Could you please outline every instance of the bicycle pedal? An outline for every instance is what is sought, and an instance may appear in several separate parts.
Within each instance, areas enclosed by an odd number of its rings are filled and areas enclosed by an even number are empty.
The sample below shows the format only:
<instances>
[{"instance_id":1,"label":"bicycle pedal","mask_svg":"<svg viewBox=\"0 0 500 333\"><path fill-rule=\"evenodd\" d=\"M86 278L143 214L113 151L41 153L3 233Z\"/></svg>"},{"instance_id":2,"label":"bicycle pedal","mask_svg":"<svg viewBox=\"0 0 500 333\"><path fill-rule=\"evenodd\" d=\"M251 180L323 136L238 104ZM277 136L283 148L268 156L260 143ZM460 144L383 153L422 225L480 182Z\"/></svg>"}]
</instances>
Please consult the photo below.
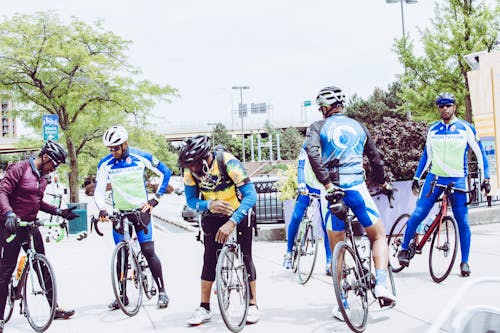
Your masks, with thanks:
<instances>
[{"instance_id":1,"label":"bicycle pedal","mask_svg":"<svg viewBox=\"0 0 500 333\"><path fill-rule=\"evenodd\" d=\"M379 305L382 308L391 306L392 307L396 305L396 301L395 301L388 299L384 298L380 298L378 299Z\"/></svg>"}]
</instances>

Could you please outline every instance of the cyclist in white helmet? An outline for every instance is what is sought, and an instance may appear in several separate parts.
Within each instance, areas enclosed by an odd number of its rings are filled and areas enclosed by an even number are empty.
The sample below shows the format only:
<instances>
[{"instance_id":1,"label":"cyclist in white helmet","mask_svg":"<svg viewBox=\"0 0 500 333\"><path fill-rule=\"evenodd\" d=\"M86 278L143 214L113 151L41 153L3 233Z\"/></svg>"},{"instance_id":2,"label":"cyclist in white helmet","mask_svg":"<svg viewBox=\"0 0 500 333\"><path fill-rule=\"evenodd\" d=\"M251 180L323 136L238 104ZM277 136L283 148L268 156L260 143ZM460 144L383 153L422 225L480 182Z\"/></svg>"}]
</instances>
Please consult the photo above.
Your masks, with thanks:
<instances>
[{"instance_id":1,"label":"cyclist in white helmet","mask_svg":"<svg viewBox=\"0 0 500 333\"><path fill-rule=\"evenodd\" d=\"M370 195L365 180L365 172L363 166L363 154L367 155L373 171L374 179L382 188L390 188L385 181L384 164L365 126L359 122L343 114L346 97L340 88L332 86L323 89L319 92L316 100L324 119L315 122L308 128L305 148L313 170L318 180L324 187L327 192L334 191L334 184L345 192L344 201L351 209L365 229L372 246L376 272L376 284L375 291L376 297L387 302L393 302L397 299L387 285L388 251L384 227L379 213L373 199ZM329 238L332 251L337 243L345 237L345 227L343 219L336 216L337 212L326 210L324 218L327 224ZM340 320L344 320L340 311L336 306L333 310L333 316ZM325 201L321 204L328 206Z\"/></svg>"},{"instance_id":2,"label":"cyclist in white helmet","mask_svg":"<svg viewBox=\"0 0 500 333\"><path fill-rule=\"evenodd\" d=\"M135 209L141 209L141 221L132 221L143 253L146 258L159 291L157 308L167 308L169 299L165 291L161 263L154 250L152 209L157 205L161 197L166 191L171 174L171 170L151 154L129 146L128 141L128 133L123 126L111 126L103 136L103 143L109 149L110 154L101 159L98 165L96 176L96 183L94 196L96 204L99 210L99 217L101 221L108 221L108 214L105 203L105 195L107 183L111 183L113 207L123 211L129 211ZM160 177L160 184L153 198L148 198L144 178L144 173L146 168L150 169ZM113 237L116 244L123 239L123 235L113 228ZM115 299L109 306L112 311L119 308L118 304Z\"/></svg>"}]
</instances>

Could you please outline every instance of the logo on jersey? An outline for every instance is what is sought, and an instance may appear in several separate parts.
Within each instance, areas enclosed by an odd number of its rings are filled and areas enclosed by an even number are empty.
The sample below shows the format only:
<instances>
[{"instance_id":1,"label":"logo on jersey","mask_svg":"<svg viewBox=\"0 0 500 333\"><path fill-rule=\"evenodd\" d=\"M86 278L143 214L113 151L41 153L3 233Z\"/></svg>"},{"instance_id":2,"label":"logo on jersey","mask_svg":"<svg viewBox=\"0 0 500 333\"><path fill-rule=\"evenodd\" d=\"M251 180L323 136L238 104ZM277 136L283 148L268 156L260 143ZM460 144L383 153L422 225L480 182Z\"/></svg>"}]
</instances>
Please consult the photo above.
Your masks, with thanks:
<instances>
[{"instance_id":1,"label":"logo on jersey","mask_svg":"<svg viewBox=\"0 0 500 333\"><path fill-rule=\"evenodd\" d=\"M125 161L127 164L131 164L132 163L132 159L129 157L127 157Z\"/></svg>"},{"instance_id":2,"label":"logo on jersey","mask_svg":"<svg viewBox=\"0 0 500 333\"><path fill-rule=\"evenodd\" d=\"M333 141L334 145L338 148L342 150L349 150L355 148L359 142L359 137L356 132L351 126L345 125L341 125L335 126L335 125L329 128L328 135L329 141Z\"/></svg>"}]
</instances>

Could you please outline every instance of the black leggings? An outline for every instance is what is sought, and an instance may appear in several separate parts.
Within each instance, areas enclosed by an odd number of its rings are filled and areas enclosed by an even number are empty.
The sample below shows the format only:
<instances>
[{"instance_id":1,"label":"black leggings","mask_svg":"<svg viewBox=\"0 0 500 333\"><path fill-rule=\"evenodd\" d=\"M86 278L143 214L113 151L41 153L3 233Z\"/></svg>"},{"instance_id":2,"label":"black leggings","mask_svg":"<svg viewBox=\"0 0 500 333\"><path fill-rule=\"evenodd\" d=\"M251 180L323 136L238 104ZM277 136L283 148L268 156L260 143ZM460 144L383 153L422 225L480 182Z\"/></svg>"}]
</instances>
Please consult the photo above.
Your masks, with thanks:
<instances>
[{"instance_id":1,"label":"black leggings","mask_svg":"<svg viewBox=\"0 0 500 333\"><path fill-rule=\"evenodd\" d=\"M17 260L21 247L26 251L28 247L27 240L28 242L28 233L26 228L19 228L14 239L7 244L6 240L10 235L5 229L3 224L0 224L0 320L5 319L3 318L8 292L8 286L11 277L16 267ZM35 251L40 254L45 254L45 251L42 236L37 227L33 231L34 243ZM48 285L47 288L50 292L52 285Z\"/></svg>"},{"instance_id":2,"label":"black leggings","mask_svg":"<svg viewBox=\"0 0 500 333\"><path fill-rule=\"evenodd\" d=\"M211 215L207 215L202 218L202 227L204 234L204 259L201 279L207 281L215 281L215 271L218 251L223 247L223 244L217 243L215 240L215 235L220 227L229 220L229 217L224 217ZM252 246L253 230L251 226L248 226L247 220L245 217L237 227L237 242L240 244L243 255L243 259L248 273L250 282L256 280L256 271L252 257Z\"/></svg>"}]
</instances>

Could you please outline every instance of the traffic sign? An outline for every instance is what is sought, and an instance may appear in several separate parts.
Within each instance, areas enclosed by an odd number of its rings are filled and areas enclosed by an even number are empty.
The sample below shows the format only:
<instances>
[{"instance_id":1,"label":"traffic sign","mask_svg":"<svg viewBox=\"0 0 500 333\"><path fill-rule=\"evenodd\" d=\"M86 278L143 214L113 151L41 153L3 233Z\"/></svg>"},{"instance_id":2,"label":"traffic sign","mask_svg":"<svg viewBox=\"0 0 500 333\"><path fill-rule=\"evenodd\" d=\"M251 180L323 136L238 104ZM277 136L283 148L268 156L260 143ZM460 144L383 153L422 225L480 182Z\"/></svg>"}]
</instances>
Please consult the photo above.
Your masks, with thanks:
<instances>
[{"instance_id":1,"label":"traffic sign","mask_svg":"<svg viewBox=\"0 0 500 333\"><path fill-rule=\"evenodd\" d=\"M309 106L311 106L312 103L311 100L307 100L303 102L304 107Z\"/></svg>"},{"instance_id":2,"label":"traffic sign","mask_svg":"<svg viewBox=\"0 0 500 333\"><path fill-rule=\"evenodd\" d=\"M48 140L58 140L59 136L58 135L58 130L59 126L58 121L58 115L52 114L48 114L50 115L43 115L42 117L43 133L43 138L45 141Z\"/></svg>"}]
</instances>

